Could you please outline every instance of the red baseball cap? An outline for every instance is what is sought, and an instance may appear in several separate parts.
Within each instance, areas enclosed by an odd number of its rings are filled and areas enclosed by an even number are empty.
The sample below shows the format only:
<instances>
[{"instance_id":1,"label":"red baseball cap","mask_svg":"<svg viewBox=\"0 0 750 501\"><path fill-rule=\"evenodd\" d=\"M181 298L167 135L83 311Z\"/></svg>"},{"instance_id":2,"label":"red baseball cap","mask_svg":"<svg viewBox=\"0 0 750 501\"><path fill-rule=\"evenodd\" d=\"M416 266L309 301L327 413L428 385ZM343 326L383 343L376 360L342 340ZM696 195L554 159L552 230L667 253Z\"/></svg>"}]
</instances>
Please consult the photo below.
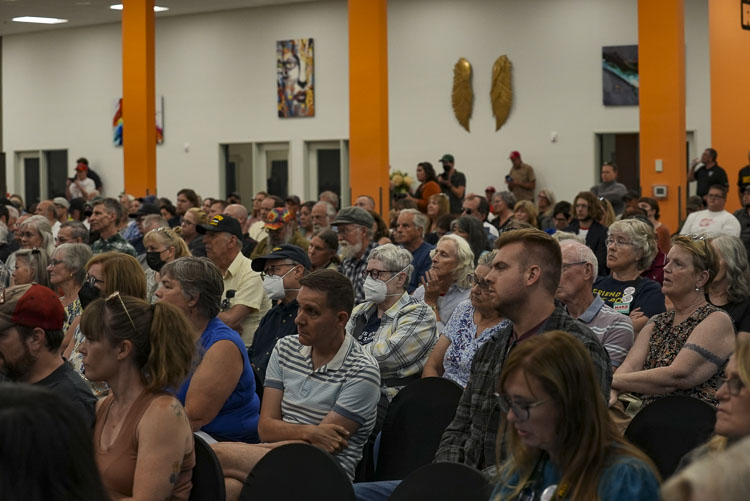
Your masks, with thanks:
<instances>
[{"instance_id":1,"label":"red baseball cap","mask_svg":"<svg viewBox=\"0 0 750 501\"><path fill-rule=\"evenodd\" d=\"M86 171L88 170L88 166L85 164L81 162L79 162L76 167L75 170L78 171Z\"/></svg>"},{"instance_id":2,"label":"red baseball cap","mask_svg":"<svg viewBox=\"0 0 750 501\"><path fill-rule=\"evenodd\" d=\"M15 325L30 327L37 327L47 330L61 330L64 322L64 310L58 297L50 288L37 284L27 284L7 288L0 292L0 331L4 330Z\"/></svg>"},{"instance_id":3,"label":"red baseball cap","mask_svg":"<svg viewBox=\"0 0 750 501\"><path fill-rule=\"evenodd\" d=\"M509 156L510 159L520 158L521 156L520 152L518 151L512 151Z\"/></svg>"}]
</instances>

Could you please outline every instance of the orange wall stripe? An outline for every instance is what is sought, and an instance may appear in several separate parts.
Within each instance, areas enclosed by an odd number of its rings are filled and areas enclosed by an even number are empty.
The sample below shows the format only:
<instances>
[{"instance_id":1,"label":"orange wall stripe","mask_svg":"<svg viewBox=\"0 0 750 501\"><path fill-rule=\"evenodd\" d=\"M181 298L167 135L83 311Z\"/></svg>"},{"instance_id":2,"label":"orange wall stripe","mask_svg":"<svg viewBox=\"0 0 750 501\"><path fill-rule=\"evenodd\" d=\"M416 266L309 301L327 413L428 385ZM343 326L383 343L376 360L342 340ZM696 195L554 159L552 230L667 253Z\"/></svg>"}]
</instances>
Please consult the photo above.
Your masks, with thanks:
<instances>
[{"instance_id":1,"label":"orange wall stripe","mask_svg":"<svg viewBox=\"0 0 750 501\"><path fill-rule=\"evenodd\" d=\"M387 41L387 0L348 0L349 39L349 104L350 126L350 180L352 203L358 196L369 195L376 200L376 209L385 217L389 209L389 147L388 124L388 64Z\"/></svg>"},{"instance_id":2,"label":"orange wall stripe","mask_svg":"<svg viewBox=\"0 0 750 501\"><path fill-rule=\"evenodd\" d=\"M640 99L640 177L643 196L653 196L653 185L666 185L668 189L668 198L659 200L662 222L674 233L678 228L678 187L682 187L682 204L680 216L685 217L686 180L685 65L684 0L638 0ZM657 172L655 165L658 158L663 162L663 172Z\"/></svg>"},{"instance_id":3,"label":"orange wall stripe","mask_svg":"<svg viewBox=\"0 0 750 501\"><path fill-rule=\"evenodd\" d=\"M750 31L741 28L741 18L740 1L718 0L709 0L709 41L711 92L711 115L712 147L718 151L717 162L726 170L730 187L727 210L734 210L740 207L737 183L739 170L748 163L748 150L750 150ZM701 150L710 145L700 145Z\"/></svg>"},{"instance_id":4,"label":"orange wall stripe","mask_svg":"<svg viewBox=\"0 0 750 501\"><path fill-rule=\"evenodd\" d=\"M122 15L123 125L124 186L126 192L136 196L156 193L156 157L154 31L154 0L124 0Z\"/></svg>"}]
</instances>

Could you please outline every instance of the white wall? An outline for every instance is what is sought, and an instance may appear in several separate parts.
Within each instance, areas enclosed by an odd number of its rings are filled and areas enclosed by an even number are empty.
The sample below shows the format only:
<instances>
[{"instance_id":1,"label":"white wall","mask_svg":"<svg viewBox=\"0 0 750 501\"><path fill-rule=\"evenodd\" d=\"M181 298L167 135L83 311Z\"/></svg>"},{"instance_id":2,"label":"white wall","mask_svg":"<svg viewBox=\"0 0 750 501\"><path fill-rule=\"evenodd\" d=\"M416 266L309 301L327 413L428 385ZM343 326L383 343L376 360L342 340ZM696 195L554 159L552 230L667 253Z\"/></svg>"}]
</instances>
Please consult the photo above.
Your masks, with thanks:
<instances>
[{"instance_id":1,"label":"white wall","mask_svg":"<svg viewBox=\"0 0 750 501\"><path fill-rule=\"evenodd\" d=\"M637 0L390 0L389 5L389 70L390 158L392 167L412 172L419 161L427 160L439 167L438 158L445 152L455 154L458 168L467 174L469 191L482 191L487 184L504 187L503 179L510 166L507 153L517 148L537 171L538 188L549 187L562 199L596 182L595 132L636 132L639 127L637 107L604 107L602 103L601 46L637 44ZM221 194L219 143L290 141L291 193L306 193L302 141L348 138L348 58L347 9L345 0L326 1L157 19L156 32L156 92L165 98L165 143L157 147L158 193L173 197L177 190L189 185L208 197ZM3 42L3 96L4 150L9 154L8 185L13 189L13 151L68 148L70 161L84 154L104 176L107 192L114 195L122 189L122 151L111 144L112 105L121 92L120 30L118 24L4 37ZM315 38L316 117L311 119L278 119L275 102L275 41L303 37ZM707 0L686 0L687 70L687 128L694 131L699 150L710 143ZM514 106L506 126L495 133L489 98L492 64L503 53L513 61ZM461 56L473 63L475 103L470 134L457 124L450 105L453 65ZM560 133L558 143L549 142L551 130Z\"/></svg>"},{"instance_id":2,"label":"white wall","mask_svg":"<svg viewBox=\"0 0 750 501\"><path fill-rule=\"evenodd\" d=\"M468 190L483 193L485 185L505 188L504 177L510 168L508 154L518 149L526 162L536 168L537 188L550 187L560 199L570 199L578 191L597 183L595 132L638 132L639 126L638 107L605 107L602 103L601 46L625 45L638 43L637 2L618 0L508 0L496 1L474 0L393 0L389 5L389 67L391 166L412 172L419 161L428 160L439 169L438 160L443 153L453 153L457 168L467 174ZM708 78L706 0L686 0L688 101L687 126L703 141L709 141ZM505 53L513 64L514 105L506 124L496 133L489 97L494 60ZM473 66L474 109L469 134L459 125L453 115L450 98L454 65L461 56L467 58ZM551 131L558 131L558 143L550 142Z\"/></svg>"},{"instance_id":3,"label":"white wall","mask_svg":"<svg viewBox=\"0 0 750 501\"><path fill-rule=\"evenodd\" d=\"M305 190L303 172L303 140L343 139L348 137L348 60L346 3L341 0L156 19L156 94L164 96L165 142L157 147L157 184L159 193L173 198L178 189L191 186L207 197L222 194L220 187L219 148L220 143L288 141L290 145L290 191L301 194ZM118 194L123 188L122 148L113 147L111 127L114 100L121 95L121 52L119 24L4 37L3 44L3 94L4 146L8 153L21 150L68 149L71 163L77 156L86 155L95 169L103 175L107 194ZM315 38L316 118L281 119L276 116L276 40L306 37ZM12 159L9 155L8 186L15 189Z\"/></svg>"}]
</instances>

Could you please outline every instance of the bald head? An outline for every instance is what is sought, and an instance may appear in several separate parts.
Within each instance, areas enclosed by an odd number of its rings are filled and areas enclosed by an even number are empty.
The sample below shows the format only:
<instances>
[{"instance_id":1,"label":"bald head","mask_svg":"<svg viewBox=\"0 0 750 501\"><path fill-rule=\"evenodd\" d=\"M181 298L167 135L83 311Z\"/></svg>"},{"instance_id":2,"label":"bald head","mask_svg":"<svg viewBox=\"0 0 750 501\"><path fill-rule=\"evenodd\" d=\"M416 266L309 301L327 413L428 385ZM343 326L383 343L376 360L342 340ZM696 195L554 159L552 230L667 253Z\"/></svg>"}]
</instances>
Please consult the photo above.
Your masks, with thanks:
<instances>
[{"instance_id":1,"label":"bald head","mask_svg":"<svg viewBox=\"0 0 750 501\"><path fill-rule=\"evenodd\" d=\"M243 205L239 204L229 204L224 211L224 214L228 214L237 219L241 226L243 226L248 216L248 211Z\"/></svg>"}]
</instances>

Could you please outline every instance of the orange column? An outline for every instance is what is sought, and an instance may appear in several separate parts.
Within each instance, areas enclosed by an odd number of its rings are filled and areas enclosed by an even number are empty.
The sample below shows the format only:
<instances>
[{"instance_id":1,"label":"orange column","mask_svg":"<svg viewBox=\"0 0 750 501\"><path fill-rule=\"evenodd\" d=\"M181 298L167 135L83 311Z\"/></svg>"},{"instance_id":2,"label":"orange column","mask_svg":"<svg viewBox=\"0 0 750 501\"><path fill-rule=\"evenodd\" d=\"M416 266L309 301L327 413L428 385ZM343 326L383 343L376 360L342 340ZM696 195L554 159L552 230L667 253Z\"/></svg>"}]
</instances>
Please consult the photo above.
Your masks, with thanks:
<instances>
[{"instance_id":1,"label":"orange column","mask_svg":"<svg viewBox=\"0 0 750 501\"><path fill-rule=\"evenodd\" d=\"M672 232L676 231L680 219L684 218L687 185L686 176L685 69L684 0L638 0L640 99L640 177L643 196L653 196L653 185L666 185L668 190L667 197L659 200L662 221ZM678 195L680 186L683 191Z\"/></svg>"},{"instance_id":2,"label":"orange column","mask_svg":"<svg viewBox=\"0 0 750 501\"><path fill-rule=\"evenodd\" d=\"M742 29L742 14L739 1L709 0L709 31L710 55L712 147L718 151L717 162L726 170L730 187L727 210L733 210L739 208L737 181L739 169L748 164L748 150L750 150L750 31ZM746 16L750 21L750 5L745 4Z\"/></svg>"},{"instance_id":3,"label":"orange column","mask_svg":"<svg viewBox=\"0 0 750 501\"><path fill-rule=\"evenodd\" d=\"M155 110L154 0L124 0L122 16L123 129L124 184L126 192L138 196L156 193L156 143Z\"/></svg>"},{"instance_id":4,"label":"orange column","mask_svg":"<svg viewBox=\"0 0 750 501\"><path fill-rule=\"evenodd\" d=\"M350 122L350 186L352 199L367 194L375 199L377 210L385 217L389 209L389 152L388 119L387 0L348 0L349 37L349 100Z\"/></svg>"}]
</instances>

